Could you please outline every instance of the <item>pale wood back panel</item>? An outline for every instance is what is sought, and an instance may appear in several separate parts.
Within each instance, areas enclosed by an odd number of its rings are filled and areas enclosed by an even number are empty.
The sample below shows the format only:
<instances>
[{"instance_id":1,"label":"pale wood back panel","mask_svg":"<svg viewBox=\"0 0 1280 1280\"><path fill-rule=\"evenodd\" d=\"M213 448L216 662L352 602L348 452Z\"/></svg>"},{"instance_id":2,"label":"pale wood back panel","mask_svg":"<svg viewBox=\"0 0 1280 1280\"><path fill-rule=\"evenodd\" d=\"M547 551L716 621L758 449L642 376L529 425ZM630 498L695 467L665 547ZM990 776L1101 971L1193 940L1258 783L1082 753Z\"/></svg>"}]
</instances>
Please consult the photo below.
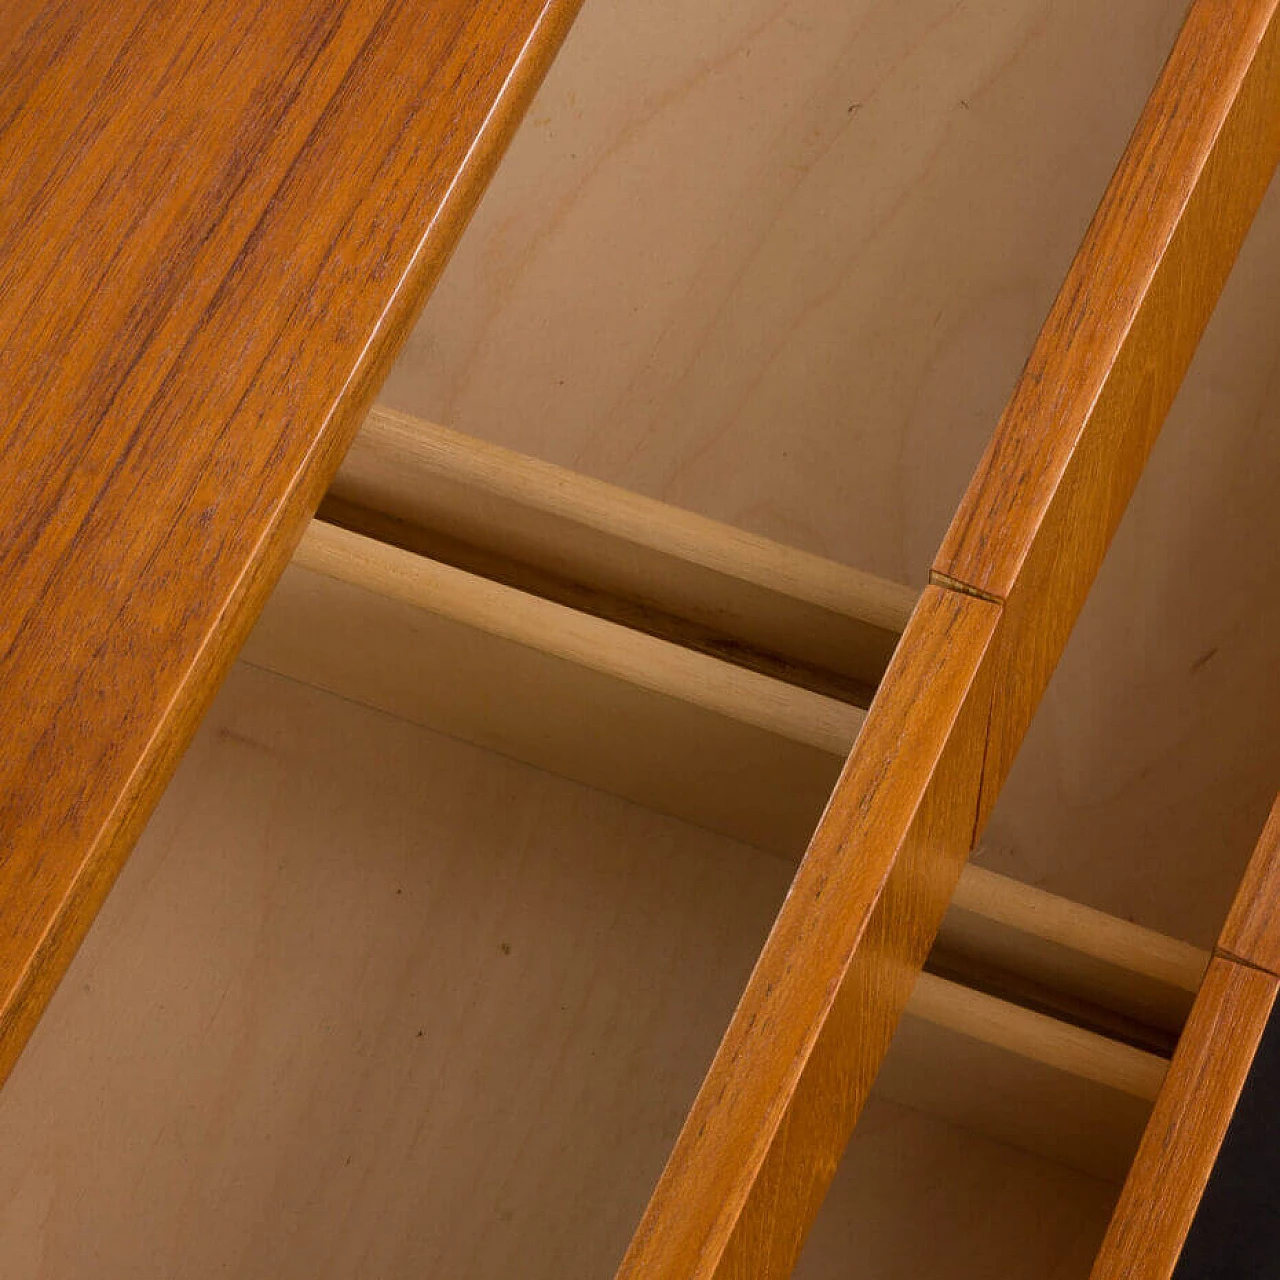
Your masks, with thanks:
<instances>
[{"instance_id":1,"label":"pale wood back panel","mask_svg":"<svg viewBox=\"0 0 1280 1280\"><path fill-rule=\"evenodd\" d=\"M780 859L287 680L237 665L0 1098L0 1268L6 1280L204 1280L227 1275L300 1280L601 1277L616 1265L792 873ZM852 1250L874 1280L988 1280L991 1274L1083 1280L1117 1187L874 1097L800 1269L806 1280L846 1277ZM949 1053L974 1054L972 1043L953 1035ZM1046 1074L1026 1081L1043 1101Z\"/></svg>"},{"instance_id":2,"label":"pale wood back panel","mask_svg":"<svg viewBox=\"0 0 1280 1280\"><path fill-rule=\"evenodd\" d=\"M929 0L659 0L640 12L621 0L586 5L454 259L383 389L388 405L918 588L1178 30L1185 7L1165 0L1082 1L1065 10L1047 0L1001 0L977 11Z\"/></svg>"}]
</instances>

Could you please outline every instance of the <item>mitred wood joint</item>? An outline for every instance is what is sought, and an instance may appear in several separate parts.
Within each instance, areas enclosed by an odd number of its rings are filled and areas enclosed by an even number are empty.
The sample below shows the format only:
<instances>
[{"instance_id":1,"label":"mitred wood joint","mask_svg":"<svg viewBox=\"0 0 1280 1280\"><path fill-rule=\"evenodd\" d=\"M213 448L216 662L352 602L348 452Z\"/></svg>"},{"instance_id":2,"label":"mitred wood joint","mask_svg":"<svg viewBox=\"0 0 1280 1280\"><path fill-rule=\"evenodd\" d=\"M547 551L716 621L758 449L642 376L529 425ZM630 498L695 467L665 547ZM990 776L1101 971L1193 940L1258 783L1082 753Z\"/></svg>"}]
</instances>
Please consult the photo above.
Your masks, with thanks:
<instances>
[{"instance_id":1,"label":"mitred wood joint","mask_svg":"<svg viewBox=\"0 0 1280 1280\"><path fill-rule=\"evenodd\" d=\"M996 604L1003 604L1002 599L951 577L934 569L930 571L930 580L931 584L940 588L987 601Z\"/></svg>"}]
</instances>

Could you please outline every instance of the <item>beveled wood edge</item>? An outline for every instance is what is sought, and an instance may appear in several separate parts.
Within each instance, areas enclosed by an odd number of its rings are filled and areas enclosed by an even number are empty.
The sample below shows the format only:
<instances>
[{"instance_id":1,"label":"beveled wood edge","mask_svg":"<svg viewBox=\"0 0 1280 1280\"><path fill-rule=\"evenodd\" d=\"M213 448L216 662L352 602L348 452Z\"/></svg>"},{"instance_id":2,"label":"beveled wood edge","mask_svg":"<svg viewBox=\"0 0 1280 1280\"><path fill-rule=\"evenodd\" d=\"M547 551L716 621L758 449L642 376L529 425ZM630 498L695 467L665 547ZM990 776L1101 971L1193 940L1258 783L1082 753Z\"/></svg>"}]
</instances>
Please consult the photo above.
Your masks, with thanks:
<instances>
[{"instance_id":1,"label":"beveled wood edge","mask_svg":"<svg viewBox=\"0 0 1280 1280\"><path fill-rule=\"evenodd\" d=\"M241 566L233 591L221 602L203 639L106 816L83 851L74 878L19 972L9 975L0 996L0 1082L2 1086L76 952L266 600L302 536L353 437L477 205L492 174L565 37L583 0L545 0L459 168L421 235L409 269L395 283L378 322L323 420L317 423L304 463L291 475L282 476L279 500L256 540L251 557Z\"/></svg>"}]
</instances>

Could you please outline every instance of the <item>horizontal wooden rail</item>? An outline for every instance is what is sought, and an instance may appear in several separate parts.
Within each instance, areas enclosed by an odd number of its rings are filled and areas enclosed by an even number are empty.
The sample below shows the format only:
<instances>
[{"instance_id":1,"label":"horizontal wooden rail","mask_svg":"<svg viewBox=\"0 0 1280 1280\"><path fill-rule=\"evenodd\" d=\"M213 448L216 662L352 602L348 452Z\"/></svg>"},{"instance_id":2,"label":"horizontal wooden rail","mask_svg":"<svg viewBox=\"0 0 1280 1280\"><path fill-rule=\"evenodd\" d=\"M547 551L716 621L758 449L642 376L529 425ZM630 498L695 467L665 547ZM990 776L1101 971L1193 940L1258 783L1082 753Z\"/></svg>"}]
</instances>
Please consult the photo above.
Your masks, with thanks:
<instances>
[{"instance_id":1,"label":"horizontal wooden rail","mask_svg":"<svg viewBox=\"0 0 1280 1280\"><path fill-rule=\"evenodd\" d=\"M921 973L904 1012L1062 1071L1153 1102L1166 1073L1167 1062L1160 1057L926 973Z\"/></svg>"},{"instance_id":2,"label":"horizontal wooden rail","mask_svg":"<svg viewBox=\"0 0 1280 1280\"><path fill-rule=\"evenodd\" d=\"M315 520L296 552L295 563L394 600L447 617L492 636L541 651L572 664L841 757L846 754L865 716L855 707L634 630Z\"/></svg>"},{"instance_id":3,"label":"horizontal wooden rail","mask_svg":"<svg viewBox=\"0 0 1280 1280\"><path fill-rule=\"evenodd\" d=\"M0 718L6 736L0 764L0 1080L16 1058L333 473L567 29L577 0L371 0L367 4L153 5L140 0L50 0L6 7L0 124L5 190L0 246Z\"/></svg>"},{"instance_id":4,"label":"horizontal wooden rail","mask_svg":"<svg viewBox=\"0 0 1280 1280\"><path fill-rule=\"evenodd\" d=\"M526 591L776 676L867 706L916 602L918 591L421 420L377 406L367 417L335 480L320 514L333 522Z\"/></svg>"},{"instance_id":5,"label":"horizontal wooden rail","mask_svg":"<svg viewBox=\"0 0 1280 1280\"><path fill-rule=\"evenodd\" d=\"M243 649L245 660L661 811L795 858L805 842L865 713L858 708L368 538L315 521Z\"/></svg>"},{"instance_id":6,"label":"horizontal wooden rail","mask_svg":"<svg viewBox=\"0 0 1280 1280\"><path fill-rule=\"evenodd\" d=\"M934 566L934 583L918 606L618 1274L640 1280L789 1275L856 1121L964 863L993 805L1280 154L1280 64L1274 0L1196 0Z\"/></svg>"}]
</instances>

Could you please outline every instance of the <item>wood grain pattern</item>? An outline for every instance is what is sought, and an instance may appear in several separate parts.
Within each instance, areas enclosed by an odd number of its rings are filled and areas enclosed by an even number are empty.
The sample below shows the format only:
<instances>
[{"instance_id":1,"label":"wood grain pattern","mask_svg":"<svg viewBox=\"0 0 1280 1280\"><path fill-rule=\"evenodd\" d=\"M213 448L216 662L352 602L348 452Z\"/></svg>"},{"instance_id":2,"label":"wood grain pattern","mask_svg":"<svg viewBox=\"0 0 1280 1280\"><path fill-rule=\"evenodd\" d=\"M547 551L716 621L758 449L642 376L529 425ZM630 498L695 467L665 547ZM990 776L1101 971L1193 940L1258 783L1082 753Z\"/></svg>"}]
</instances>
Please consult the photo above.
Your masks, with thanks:
<instances>
[{"instance_id":1,"label":"wood grain pattern","mask_svg":"<svg viewBox=\"0 0 1280 1280\"><path fill-rule=\"evenodd\" d=\"M1274 0L1234 4L1202 0L1192 9L983 463L935 562L934 581L972 609L986 604L989 625L969 673L982 707L976 732L940 736L953 768L932 855L935 877L963 835L957 828L972 815L971 841L981 831L1036 707L1280 153L1280 62ZM876 774L858 775L863 753L894 754L904 733L937 729L937 700L948 717L974 708L911 682L905 658L891 665L844 774L621 1270L619 1276L782 1276L789 1272L866 1092L859 1074L874 1073L888 1039L879 1018L896 1019L894 977L923 956L940 914L930 919L928 869L897 853L903 837ZM845 908L859 932L872 904L816 900L826 883L824 834L844 804L869 811L867 843L850 840L860 860L876 838L890 842L886 857L870 856L909 903L891 935L843 936L828 914ZM927 653L934 617L925 596L905 635ZM905 795L933 785L935 759L903 779ZM841 940L819 959L806 951L806 930L820 937L826 928ZM878 737L899 697L910 707L892 736ZM1104 390L1113 395L1127 431L1110 432ZM811 976L811 991L794 981L793 967Z\"/></svg>"},{"instance_id":2,"label":"wood grain pattern","mask_svg":"<svg viewBox=\"0 0 1280 1280\"><path fill-rule=\"evenodd\" d=\"M1253 853L1219 939L1219 952L1280 976L1280 795L1278 795L1258 843Z\"/></svg>"},{"instance_id":3,"label":"wood grain pattern","mask_svg":"<svg viewBox=\"0 0 1280 1280\"><path fill-rule=\"evenodd\" d=\"M574 11L573 0L385 4L152 7L137 1L123 5L57 4L6 20L3 49L8 107L0 137L6 218L0 241L3 442L0 447L0 718L8 734L0 772L0 897L7 909L0 941L0 1077L8 1070L109 885L207 700L284 562L465 221Z\"/></svg>"},{"instance_id":4,"label":"wood grain pattern","mask_svg":"<svg viewBox=\"0 0 1280 1280\"><path fill-rule=\"evenodd\" d=\"M971 845L990 689L981 670L1000 610L987 602L931 588L917 607L732 1021L619 1272L622 1277L789 1274L865 1099Z\"/></svg>"},{"instance_id":5,"label":"wood grain pattern","mask_svg":"<svg viewBox=\"0 0 1280 1280\"><path fill-rule=\"evenodd\" d=\"M1145 1132L1091 1275L1093 1280L1168 1280L1175 1266L1276 997L1277 978L1221 957L1213 958Z\"/></svg>"},{"instance_id":6,"label":"wood grain pattern","mask_svg":"<svg viewBox=\"0 0 1280 1280\"><path fill-rule=\"evenodd\" d=\"M997 683L1017 692L994 719L981 813L987 817L1091 585L1280 156L1280 25L1274 0L1203 0L1193 6L982 461L934 562L934 579L1005 602Z\"/></svg>"},{"instance_id":7,"label":"wood grain pattern","mask_svg":"<svg viewBox=\"0 0 1280 1280\"><path fill-rule=\"evenodd\" d=\"M781 900L792 870L781 859L237 662L0 1098L0 1268L5 1280L212 1280L216 1278L548 1280L608 1275L621 1254ZM803 1280L847 1277L851 1235L869 1276L988 1280L992 1274L1080 1280L1101 1238L1117 1187L1062 1166L1113 1159L1129 1130L1126 1097L908 1016L799 1269ZM943 1097L928 1068L941 1050L960 1063ZM1024 1153L1038 1143L1059 1152L1052 1161ZM915 1107L887 1101L887 1084ZM944 1244L945 1268L927 1265Z\"/></svg>"},{"instance_id":8,"label":"wood grain pattern","mask_svg":"<svg viewBox=\"0 0 1280 1280\"><path fill-rule=\"evenodd\" d=\"M893 580L919 586L1181 23L1182 10L1164 0L1077 0L1068 13L1050 0L1000 0L976 10L923 0L651 0L643 15L625 0L596 0L584 10L379 399L389 406Z\"/></svg>"}]
</instances>

